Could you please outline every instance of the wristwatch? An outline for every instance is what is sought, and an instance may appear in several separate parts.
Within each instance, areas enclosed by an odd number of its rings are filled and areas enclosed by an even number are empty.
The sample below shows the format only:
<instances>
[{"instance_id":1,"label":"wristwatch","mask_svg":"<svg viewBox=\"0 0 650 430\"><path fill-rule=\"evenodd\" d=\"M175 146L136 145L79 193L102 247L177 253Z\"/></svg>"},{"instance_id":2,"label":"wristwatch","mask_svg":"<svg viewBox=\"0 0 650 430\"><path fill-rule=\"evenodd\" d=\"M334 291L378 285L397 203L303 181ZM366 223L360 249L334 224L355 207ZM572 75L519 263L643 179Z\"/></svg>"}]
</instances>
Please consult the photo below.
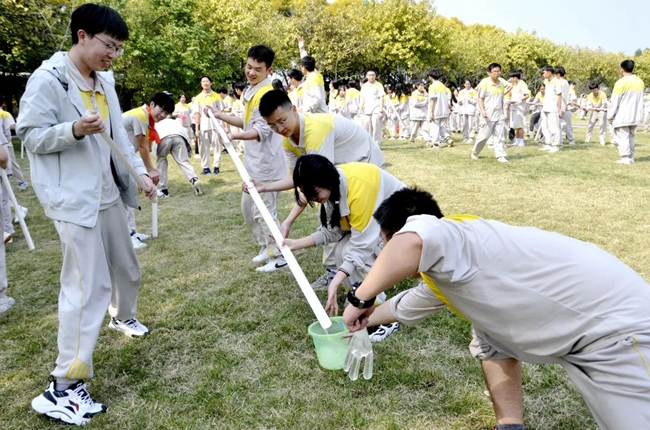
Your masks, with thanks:
<instances>
[{"instance_id":1,"label":"wristwatch","mask_svg":"<svg viewBox=\"0 0 650 430\"><path fill-rule=\"evenodd\" d=\"M367 309L373 306L375 302L376 296L370 299L366 300L362 300L356 297L355 292L356 294L357 287L353 285L348 292L347 297L349 303L353 306L360 309Z\"/></svg>"}]
</instances>

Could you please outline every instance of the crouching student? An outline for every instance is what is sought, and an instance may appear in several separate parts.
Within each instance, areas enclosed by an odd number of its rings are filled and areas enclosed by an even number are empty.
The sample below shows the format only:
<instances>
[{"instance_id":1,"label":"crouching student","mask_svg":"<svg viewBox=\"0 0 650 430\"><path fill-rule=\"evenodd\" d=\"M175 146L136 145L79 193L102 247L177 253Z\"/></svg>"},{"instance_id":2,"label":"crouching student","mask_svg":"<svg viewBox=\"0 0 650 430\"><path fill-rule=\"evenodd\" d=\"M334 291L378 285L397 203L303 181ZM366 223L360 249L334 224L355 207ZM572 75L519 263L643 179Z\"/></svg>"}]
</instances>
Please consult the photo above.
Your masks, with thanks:
<instances>
[{"instance_id":1,"label":"crouching student","mask_svg":"<svg viewBox=\"0 0 650 430\"><path fill-rule=\"evenodd\" d=\"M315 154L299 157L293 172L296 200L301 206L320 204L320 227L314 234L298 239L285 239L285 244L294 250L325 244L333 243L337 270L328 287L328 300L325 308L331 316L338 314L337 292L342 284L348 287L363 280L381 249L382 244L379 226L371 215L383 200L398 190L405 188L405 184L373 164L365 163L349 163L336 166L325 157ZM399 327L395 323L375 328L370 338L376 341L382 340Z\"/></svg>"},{"instance_id":2,"label":"crouching student","mask_svg":"<svg viewBox=\"0 0 650 430\"><path fill-rule=\"evenodd\" d=\"M405 189L397 192L384 201L374 215L386 244L362 285L349 293L350 306L345 309L343 318L350 331L356 331L368 324L398 320L408 324L415 324L440 308L441 302L473 324L474 337L469 350L481 360L500 428L523 429L521 361L540 364L549 363L561 365L582 395L599 426L604 429L645 429L650 421L650 313L650 287L638 273L612 255L590 243L530 227L518 227L469 215L443 216L431 194L414 189ZM426 283L402 293L374 310L374 297L406 278L418 272Z\"/></svg>"}]
</instances>

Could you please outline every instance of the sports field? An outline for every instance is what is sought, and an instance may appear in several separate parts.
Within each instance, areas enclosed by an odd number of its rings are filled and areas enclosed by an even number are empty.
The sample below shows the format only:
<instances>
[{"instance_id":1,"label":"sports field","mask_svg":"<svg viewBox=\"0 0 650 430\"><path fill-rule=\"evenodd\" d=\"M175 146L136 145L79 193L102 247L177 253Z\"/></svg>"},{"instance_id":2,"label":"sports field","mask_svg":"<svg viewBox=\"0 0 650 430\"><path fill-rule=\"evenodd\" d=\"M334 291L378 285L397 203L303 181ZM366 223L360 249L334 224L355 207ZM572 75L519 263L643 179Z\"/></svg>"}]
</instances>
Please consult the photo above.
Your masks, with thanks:
<instances>
[{"instance_id":1,"label":"sports field","mask_svg":"<svg viewBox=\"0 0 650 430\"><path fill-rule=\"evenodd\" d=\"M101 333L94 356L95 374L90 391L96 400L109 405L108 413L96 416L86 428L111 429L481 429L494 426L494 416L478 363L468 354L469 324L447 311L436 315L414 328L405 327L374 347L376 357L373 379L351 382L344 372L320 369L306 328L315 319L289 271L269 274L256 273L250 259L259 251L240 213L241 182L227 156L219 176L201 177L207 195L197 198L174 163L170 163L170 199L160 200L160 236L138 253L143 271L138 317L153 333L137 341L105 327ZM575 127L577 144L554 154L539 151L536 145L509 149L510 164L499 164L486 147L479 161L471 161L469 143L438 151L393 140L383 142L388 171L408 184L415 184L432 192L445 214L470 213L518 225L531 225L591 241L622 259L648 279L650 264L647 235L650 230L650 133L637 134L636 165L615 165L618 154L614 146L584 145L584 127ZM30 253L19 229L7 251L9 295L16 299L16 306L0 317L0 429L40 429L58 427L32 411L29 401L43 391L56 357L57 307L61 253L58 235L31 190L16 193L21 204L29 208L27 221L37 249ZM596 426L582 400L559 366L524 365L525 418L529 429L592 429ZM296 255L310 281L322 274L319 250L314 249ZM316 217L311 210L301 216L291 236L306 235L316 228ZM138 231L150 232L150 203L142 198L142 212L137 215ZM292 206L293 193L285 192L277 206L283 218ZM412 281L393 288L389 296L416 283ZM324 303L326 292L317 293Z\"/></svg>"}]
</instances>

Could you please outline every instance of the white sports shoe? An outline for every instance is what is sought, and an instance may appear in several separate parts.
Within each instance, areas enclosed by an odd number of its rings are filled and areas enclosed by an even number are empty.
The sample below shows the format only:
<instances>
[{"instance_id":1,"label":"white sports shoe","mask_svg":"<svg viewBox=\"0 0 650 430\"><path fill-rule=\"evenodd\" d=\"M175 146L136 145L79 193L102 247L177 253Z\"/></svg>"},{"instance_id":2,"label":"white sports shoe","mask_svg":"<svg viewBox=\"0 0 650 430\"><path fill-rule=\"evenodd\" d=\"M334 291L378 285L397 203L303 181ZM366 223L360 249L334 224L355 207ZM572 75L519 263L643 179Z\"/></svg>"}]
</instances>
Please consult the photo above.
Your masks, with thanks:
<instances>
[{"instance_id":1,"label":"white sports shoe","mask_svg":"<svg viewBox=\"0 0 650 430\"><path fill-rule=\"evenodd\" d=\"M131 236L137 238L138 240L143 241L147 240L152 236L142 233L138 233L136 232Z\"/></svg>"},{"instance_id":2,"label":"white sports shoe","mask_svg":"<svg viewBox=\"0 0 650 430\"><path fill-rule=\"evenodd\" d=\"M313 282L311 284L312 289L316 291L316 290L320 290L327 289L330 283L334 278L337 272L326 267L326 271L317 279Z\"/></svg>"},{"instance_id":3,"label":"white sports shoe","mask_svg":"<svg viewBox=\"0 0 650 430\"><path fill-rule=\"evenodd\" d=\"M148 328L142 324L135 318L128 319L123 321L112 317L109 323L109 328L122 332L126 335L130 337L141 337L149 334Z\"/></svg>"},{"instance_id":4,"label":"white sports shoe","mask_svg":"<svg viewBox=\"0 0 650 430\"><path fill-rule=\"evenodd\" d=\"M498 157L497 160L498 162L505 163L509 163L509 160L505 157Z\"/></svg>"},{"instance_id":5,"label":"white sports shoe","mask_svg":"<svg viewBox=\"0 0 650 430\"><path fill-rule=\"evenodd\" d=\"M560 147L556 146L551 147L548 151L550 153L556 153L560 151Z\"/></svg>"},{"instance_id":6,"label":"white sports shoe","mask_svg":"<svg viewBox=\"0 0 650 430\"><path fill-rule=\"evenodd\" d=\"M471 159L474 160L479 160L479 156L473 153L471 155Z\"/></svg>"},{"instance_id":7,"label":"white sports shoe","mask_svg":"<svg viewBox=\"0 0 650 430\"><path fill-rule=\"evenodd\" d=\"M623 158L621 158L615 161L615 163L620 164L625 164L629 165L634 164L634 160L633 158L625 157Z\"/></svg>"},{"instance_id":8,"label":"white sports shoe","mask_svg":"<svg viewBox=\"0 0 650 430\"><path fill-rule=\"evenodd\" d=\"M24 191L28 189L29 187L29 183L25 181L22 181L17 184L17 188L22 191Z\"/></svg>"},{"instance_id":9,"label":"white sports shoe","mask_svg":"<svg viewBox=\"0 0 650 430\"><path fill-rule=\"evenodd\" d=\"M258 254L252 260L253 263L262 263L276 257L281 256L279 249L276 246L273 245L269 246L263 246Z\"/></svg>"},{"instance_id":10,"label":"white sports shoe","mask_svg":"<svg viewBox=\"0 0 650 430\"><path fill-rule=\"evenodd\" d=\"M15 304L15 300L13 298L6 296L4 296L0 298L0 313L6 312L7 311Z\"/></svg>"},{"instance_id":11,"label":"white sports shoe","mask_svg":"<svg viewBox=\"0 0 650 430\"><path fill-rule=\"evenodd\" d=\"M380 342L386 339L390 335L399 329L399 323L396 322L384 325L380 325L372 327L368 327L369 336L371 342Z\"/></svg>"},{"instance_id":12,"label":"white sports shoe","mask_svg":"<svg viewBox=\"0 0 650 430\"><path fill-rule=\"evenodd\" d=\"M269 260L267 264L263 266L255 268L257 272L273 272L287 268L288 264L284 258L285 257L276 257Z\"/></svg>"},{"instance_id":13,"label":"white sports shoe","mask_svg":"<svg viewBox=\"0 0 650 430\"><path fill-rule=\"evenodd\" d=\"M23 219L25 218L28 212L28 208L19 205L19 209ZM16 214L14 219L14 223L18 223L19 221L18 215Z\"/></svg>"},{"instance_id":14,"label":"white sports shoe","mask_svg":"<svg viewBox=\"0 0 650 430\"><path fill-rule=\"evenodd\" d=\"M137 237L133 236L131 236L131 241L134 248L135 249L142 249L147 247L147 245L139 240Z\"/></svg>"},{"instance_id":15,"label":"white sports shoe","mask_svg":"<svg viewBox=\"0 0 650 430\"><path fill-rule=\"evenodd\" d=\"M88 393L87 388L88 384L80 381L63 391L54 390L55 382L51 381L45 391L40 395L32 400L31 404L33 409L40 414L44 414L52 419L61 421L68 424L81 425L87 424L91 419L95 415L106 412L107 407L100 403L95 403Z\"/></svg>"},{"instance_id":16,"label":"white sports shoe","mask_svg":"<svg viewBox=\"0 0 650 430\"><path fill-rule=\"evenodd\" d=\"M5 246L7 244L13 243L13 241L12 234L10 233L4 232L4 242Z\"/></svg>"}]
</instances>

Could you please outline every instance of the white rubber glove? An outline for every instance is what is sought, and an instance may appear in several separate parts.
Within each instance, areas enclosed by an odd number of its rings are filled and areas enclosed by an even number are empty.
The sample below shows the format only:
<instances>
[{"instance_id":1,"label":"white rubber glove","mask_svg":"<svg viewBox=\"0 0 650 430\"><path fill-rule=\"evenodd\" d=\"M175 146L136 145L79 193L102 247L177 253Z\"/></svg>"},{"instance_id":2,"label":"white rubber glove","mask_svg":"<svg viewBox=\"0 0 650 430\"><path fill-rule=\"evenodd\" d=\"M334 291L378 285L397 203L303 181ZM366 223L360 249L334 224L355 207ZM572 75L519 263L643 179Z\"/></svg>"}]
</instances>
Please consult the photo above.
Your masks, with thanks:
<instances>
[{"instance_id":1,"label":"white rubber glove","mask_svg":"<svg viewBox=\"0 0 650 430\"><path fill-rule=\"evenodd\" d=\"M350 379L354 381L358 379L361 361L365 358L363 375L366 380L371 379L373 371L373 351L371 342L367 330L365 329L355 332L350 341L346 357L344 363L344 371L348 372Z\"/></svg>"}]
</instances>

